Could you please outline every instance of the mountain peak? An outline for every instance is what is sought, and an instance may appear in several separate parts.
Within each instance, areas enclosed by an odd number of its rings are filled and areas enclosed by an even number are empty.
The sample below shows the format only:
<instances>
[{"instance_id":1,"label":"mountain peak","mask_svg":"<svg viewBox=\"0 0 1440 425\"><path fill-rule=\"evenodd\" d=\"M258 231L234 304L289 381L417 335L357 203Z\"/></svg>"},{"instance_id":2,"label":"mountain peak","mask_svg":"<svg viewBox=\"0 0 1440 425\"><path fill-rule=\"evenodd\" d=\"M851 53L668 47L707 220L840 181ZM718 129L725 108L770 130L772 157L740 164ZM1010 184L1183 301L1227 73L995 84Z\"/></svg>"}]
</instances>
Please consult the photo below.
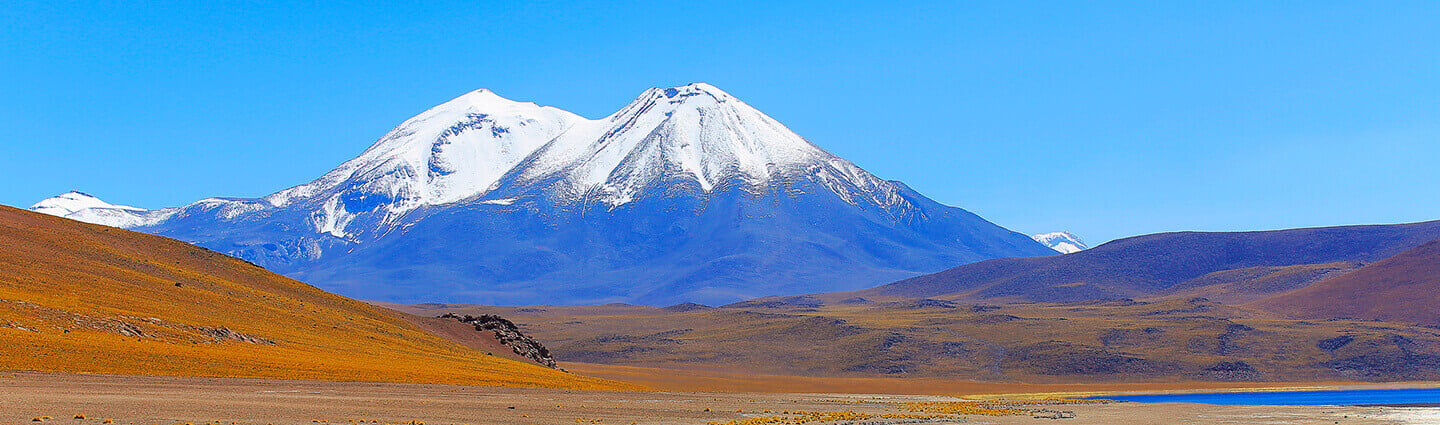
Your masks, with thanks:
<instances>
[{"instance_id":1,"label":"mountain peak","mask_svg":"<svg viewBox=\"0 0 1440 425\"><path fill-rule=\"evenodd\" d=\"M648 89L619 111L604 118L583 123L539 151L518 174L519 180L531 182L559 182L563 201L599 202L614 207L632 202L646 194L680 187L707 195L719 189L739 188L757 194L780 188L774 184L808 179L839 194L847 203L869 198L884 206L896 202L896 187L821 149L762 112L708 83L693 83L684 86Z\"/></svg>"},{"instance_id":2,"label":"mountain peak","mask_svg":"<svg viewBox=\"0 0 1440 425\"><path fill-rule=\"evenodd\" d=\"M551 106L543 106L534 102L514 100L501 96L492 90L482 88L465 93L450 100L430 108L402 123L400 127L405 127L409 124L423 122L429 126L442 125L452 121L458 122L475 115L519 115L539 119L538 115L575 115ZM578 115L566 118L579 118Z\"/></svg>"},{"instance_id":3,"label":"mountain peak","mask_svg":"<svg viewBox=\"0 0 1440 425\"><path fill-rule=\"evenodd\" d=\"M1068 232L1053 232L1033 235L1032 239L1062 254L1067 254L1077 252L1088 249L1088 246L1075 235Z\"/></svg>"},{"instance_id":4,"label":"mountain peak","mask_svg":"<svg viewBox=\"0 0 1440 425\"><path fill-rule=\"evenodd\" d=\"M74 190L43 200L31 206L28 210L63 217L90 208L116 209L134 211L145 211L144 209L135 207L111 204L87 193Z\"/></svg>"},{"instance_id":5,"label":"mountain peak","mask_svg":"<svg viewBox=\"0 0 1440 425\"><path fill-rule=\"evenodd\" d=\"M89 194L78 191L71 191L41 201L30 207L30 211L66 218L89 223L124 228L140 226L162 220L173 212L169 210L149 210L130 206L111 204Z\"/></svg>"},{"instance_id":6,"label":"mountain peak","mask_svg":"<svg viewBox=\"0 0 1440 425\"><path fill-rule=\"evenodd\" d=\"M683 100L688 97L699 95L707 95L721 101L734 98L726 92L710 84L701 82L697 82L681 86L666 88L653 88L650 90L656 92L668 99L677 100Z\"/></svg>"},{"instance_id":7,"label":"mountain peak","mask_svg":"<svg viewBox=\"0 0 1440 425\"><path fill-rule=\"evenodd\" d=\"M356 158L345 163L315 181L267 196L264 200L276 208L303 201L317 210L312 223L316 231L344 238L353 234L352 221L361 215L372 216L371 223L388 226L416 208L467 201L497 201L540 194L563 204L604 204L612 208L635 201L649 193L672 192L673 186L707 195L719 189L739 188L758 195L779 188L773 184L807 179L839 194L844 201L892 205L902 202L896 187L817 147L768 116L711 84L694 83L676 87L648 89L627 106L605 118L592 120L552 107L506 99L485 88L469 92L406 120ZM503 187L502 199L486 198Z\"/></svg>"},{"instance_id":8,"label":"mountain peak","mask_svg":"<svg viewBox=\"0 0 1440 425\"><path fill-rule=\"evenodd\" d=\"M664 118L672 117L678 109L706 109L712 111L709 115L726 115L734 113L736 109L753 109L729 94L709 84L703 83L692 83L682 86L665 88L655 87L646 90L620 110L602 120L622 124L636 121L636 117L647 115L660 116ZM744 106L743 108L719 108L723 105L732 101Z\"/></svg>"},{"instance_id":9,"label":"mountain peak","mask_svg":"<svg viewBox=\"0 0 1440 425\"><path fill-rule=\"evenodd\" d=\"M503 97L489 89L481 88L464 94L440 105L441 106L462 106L473 107L480 110L499 108L506 108L516 106L527 106L538 107L537 103L518 101Z\"/></svg>"},{"instance_id":10,"label":"mountain peak","mask_svg":"<svg viewBox=\"0 0 1440 425\"><path fill-rule=\"evenodd\" d=\"M534 151L585 119L577 115L557 108L507 99L487 89L479 89L447 101L403 122L380 139L358 157L346 162L317 180L276 193L265 198L272 205L282 207L294 202L312 200L328 204L316 219L316 229L342 237L348 217L382 207L386 222L420 206L448 204L487 193L503 176Z\"/></svg>"}]
</instances>

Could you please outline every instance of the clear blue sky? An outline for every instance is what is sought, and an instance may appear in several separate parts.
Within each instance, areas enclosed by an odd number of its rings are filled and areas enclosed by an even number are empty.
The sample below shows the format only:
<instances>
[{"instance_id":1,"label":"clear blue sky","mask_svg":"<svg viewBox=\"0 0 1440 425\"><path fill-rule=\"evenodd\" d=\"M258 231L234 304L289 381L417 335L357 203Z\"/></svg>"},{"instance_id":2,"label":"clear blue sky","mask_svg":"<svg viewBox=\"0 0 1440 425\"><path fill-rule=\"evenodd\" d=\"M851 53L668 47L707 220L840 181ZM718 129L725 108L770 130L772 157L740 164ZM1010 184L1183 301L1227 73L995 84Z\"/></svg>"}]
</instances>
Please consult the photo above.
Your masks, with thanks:
<instances>
[{"instance_id":1,"label":"clear blue sky","mask_svg":"<svg viewBox=\"0 0 1440 425\"><path fill-rule=\"evenodd\" d=\"M749 102L819 145L885 178L899 180L942 202L970 209L1003 226L1027 233L1069 229L1092 243L1138 234L1178 230L1238 230L1440 219L1440 2L990 2L680 2L528 2L524 5L484 2L355 2L291 7L269 2L22 2L0 7L0 181L0 203L22 207L70 189L84 190L112 202L152 208L181 205L209 196L256 197L308 181L360 152L395 124L431 106L482 86L513 99L557 106L594 118L611 113L648 87L710 82Z\"/></svg>"}]
</instances>

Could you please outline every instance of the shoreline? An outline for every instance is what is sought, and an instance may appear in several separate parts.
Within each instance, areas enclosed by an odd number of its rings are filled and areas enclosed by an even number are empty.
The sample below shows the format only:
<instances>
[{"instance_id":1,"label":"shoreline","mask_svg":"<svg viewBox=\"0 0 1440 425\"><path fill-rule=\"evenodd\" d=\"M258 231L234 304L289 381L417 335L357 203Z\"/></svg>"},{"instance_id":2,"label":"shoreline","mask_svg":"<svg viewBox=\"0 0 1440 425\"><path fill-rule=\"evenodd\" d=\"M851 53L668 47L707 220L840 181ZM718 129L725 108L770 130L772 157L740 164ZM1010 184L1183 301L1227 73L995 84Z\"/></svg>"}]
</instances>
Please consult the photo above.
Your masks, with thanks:
<instances>
[{"instance_id":1,"label":"shoreline","mask_svg":"<svg viewBox=\"0 0 1440 425\"><path fill-rule=\"evenodd\" d=\"M574 373L644 385L661 391L718 392L893 394L947 396L980 400L1006 398L1011 399L1077 398L1131 395L1350 390L1440 388L1440 381L1364 382L1346 381L1290 382L1165 382L1067 383L990 382L929 378L841 378L748 374L736 372L651 368L580 363L565 363L565 367Z\"/></svg>"}]
</instances>

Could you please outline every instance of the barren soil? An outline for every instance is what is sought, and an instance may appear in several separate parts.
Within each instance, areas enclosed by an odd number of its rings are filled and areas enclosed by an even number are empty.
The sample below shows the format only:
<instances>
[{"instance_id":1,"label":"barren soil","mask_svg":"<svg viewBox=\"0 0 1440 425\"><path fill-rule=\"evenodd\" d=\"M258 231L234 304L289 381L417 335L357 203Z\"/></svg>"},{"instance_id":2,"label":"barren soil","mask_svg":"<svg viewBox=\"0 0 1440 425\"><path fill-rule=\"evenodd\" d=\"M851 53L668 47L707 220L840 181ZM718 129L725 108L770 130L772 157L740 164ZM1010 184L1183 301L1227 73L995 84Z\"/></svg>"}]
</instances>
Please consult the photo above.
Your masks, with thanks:
<instances>
[{"instance_id":1,"label":"barren soil","mask_svg":"<svg viewBox=\"0 0 1440 425\"><path fill-rule=\"evenodd\" d=\"M50 416L44 423L99 424L110 418L117 424L265 424L368 423L387 424L421 422L428 424L701 424L775 415L783 411L850 411L876 414L904 412L902 404L914 402L940 402L955 400L941 396L910 396L839 394L619 392L409 384L93 375L17 372L0 375L0 424L33 424L33 417ZM1440 417L1435 409L1355 407L1272 407L1115 403L1055 406L1049 408L1074 412L1076 418L1062 420L1069 424L1200 424L1239 423L1262 424L1361 424L1420 423ZM1051 420L1022 416L970 416L932 423L978 423L1005 424L1055 423Z\"/></svg>"}]
</instances>

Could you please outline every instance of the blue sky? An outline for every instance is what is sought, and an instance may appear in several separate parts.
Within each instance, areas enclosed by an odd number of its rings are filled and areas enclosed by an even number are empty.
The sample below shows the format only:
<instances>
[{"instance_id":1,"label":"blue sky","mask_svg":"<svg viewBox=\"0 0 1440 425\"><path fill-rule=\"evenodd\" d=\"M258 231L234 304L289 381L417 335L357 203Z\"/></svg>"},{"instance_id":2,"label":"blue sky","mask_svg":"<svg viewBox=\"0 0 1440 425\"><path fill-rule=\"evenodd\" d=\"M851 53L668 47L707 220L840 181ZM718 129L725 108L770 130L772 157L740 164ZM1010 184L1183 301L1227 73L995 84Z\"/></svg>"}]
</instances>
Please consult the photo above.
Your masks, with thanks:
<instances>
[{"instance_id":1,"label":"blue sky","mask_svg":"<svg viewBox=\"0 0 1440 425\"><path fill-rule=\"evenodd\" d=\"M274 2L20 2L0 9L0 180L0 203L21 207L74 188L113 202L153 208L180 205L209 196L260 196L313 179L357 154L397 123L433 105L483 86L507 97L560 107L592 118L609 114L648 87L710 82L768 113L812 141L884 178L900 180L941 202L967 208L1001 225L1026 233L1069 229L1092 243L1138 234L1179 230L1241 230L1440 219L1440 2L909 2L893 4L830 2L526 2L352 2L290 6Z\"/></svg>"}]
</instances>

